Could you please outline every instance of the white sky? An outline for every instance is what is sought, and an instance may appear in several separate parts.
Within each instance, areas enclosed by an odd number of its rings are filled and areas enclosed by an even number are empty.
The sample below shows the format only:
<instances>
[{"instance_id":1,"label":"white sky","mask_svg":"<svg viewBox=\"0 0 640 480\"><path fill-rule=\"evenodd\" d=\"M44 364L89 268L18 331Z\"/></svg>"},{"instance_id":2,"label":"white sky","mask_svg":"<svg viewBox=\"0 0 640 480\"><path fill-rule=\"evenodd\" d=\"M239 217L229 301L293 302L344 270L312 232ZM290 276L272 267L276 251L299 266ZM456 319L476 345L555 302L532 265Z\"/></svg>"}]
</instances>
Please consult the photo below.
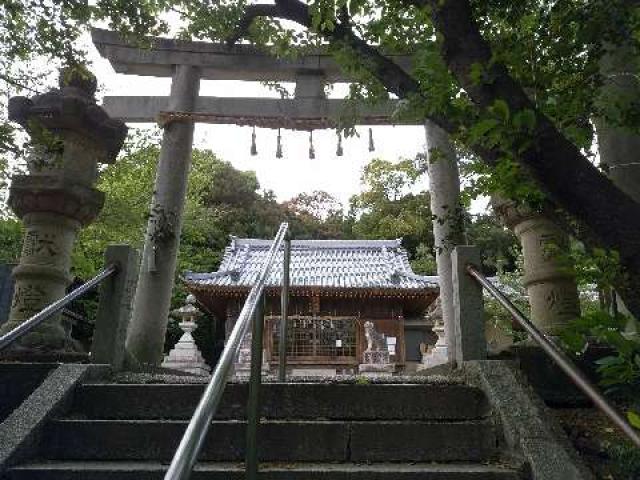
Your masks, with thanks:
<instances>
[{"instance_id":1,"label":"white sky","mask_svg":"<svg viewBox=\"0 0 640 480\"><path fill-rule=\"evenodd\" d=\"M425 137L423 126L372 126L375 152L368 152L368 126L357 127L360 136L343 139L344 156L336 157L336 135L334 130L316 130L313 134L315 160L308 159L309 137L307 132L282 130L283 159L275 158L277 130L257 129L257 156L250 156L251 128L232 125L218 125L196 124L194 147L212 149L221 159L231 162L236 169L255 171L261 188L272 190L280 201L289 199L299 193L323 190L333 195L346 207L350 197L362 190L360 178L363 167L373 158L381 158L392 161L397 161L403 158L414 158L416 154L425 150ZM91 43L88 48L93 70L100 84L100 95L169 95L170 79L119 74L115 73L107 60L101 57ZM267 97L278 98L278 94L257 82L227 81L202 81L200 91L202 96ZM346 85L336 85L330 97L345 97ZM486 208L486 201L477 201L472 209L476 214ZM416 187L420 190L427 189L428 180L425 174ZM132 124L134 128L143 124Z\"/></svg>"}]
</instances>

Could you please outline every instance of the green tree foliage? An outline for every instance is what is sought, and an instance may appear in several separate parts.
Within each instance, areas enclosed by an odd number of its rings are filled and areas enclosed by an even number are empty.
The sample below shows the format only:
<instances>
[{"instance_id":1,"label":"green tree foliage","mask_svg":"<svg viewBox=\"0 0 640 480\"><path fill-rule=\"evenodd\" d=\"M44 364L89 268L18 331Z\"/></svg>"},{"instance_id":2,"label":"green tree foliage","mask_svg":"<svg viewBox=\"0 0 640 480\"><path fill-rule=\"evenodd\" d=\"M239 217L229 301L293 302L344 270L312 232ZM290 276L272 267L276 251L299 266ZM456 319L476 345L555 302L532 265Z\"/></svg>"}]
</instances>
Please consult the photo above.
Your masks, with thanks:
<instances>
[{"instance_id":1,"label":"green tree foliage","mask_svg":"<svg viewBox=\"0 0 640 480\"><path fill-rule=\"evenodd\" d=\"M601 379L600 383L608 389L621 390L628 394L632 392L637 392L640 387L640 342L636 336L624 331L629 319L621 315L611 315L604 311L596 311L589 313L574 321L562 334L562 339L569 350L575 354L583 353L589 345L595 344L606 345L612 348L613 354L604 357L596 362Z\"/></svg>"},{"instance_id":2,"label":"green tree foliage","mask_svg":"<svg viewBox=\"0 0 640 480\"><path fill-rule=\"evenodd\" d=\"M408 251L414 271L423 274L436 274L433 229L433 216L431 212L429 192L425 190L418 191L418 183L425 171L419 162L406 159L396 163L374 158L364 169L362 177L364 188L363 192L352 197L350 202L349 217L352 222L352 235L356 238L385 239L402 238L403 244ZM514 235L500 223L496 217L488 214L471 216L465 214L467 219L466 227L469 244L479 245L483 253L483 264L488 273L494 274L499 270L512 271L515 267L515 248L517 241Z\"/></svg>"},{"instance_id":3,"label":"green tree foliage","mask_svg":"<svg viewBox=\"0 0 640 480\"><path fill-rule=\"evenodd\" d=\"M396 163L381 159L373 159L364 169L362 176L363 192L352 197L350 203L349 215L353 220L352 234L357 238L382 239L402 238L404 247L408 250L410 257L419 272L433 274L435 269L433 250L432 214L429 205L429 194L425 191L413 193L421 172L414 161L406 159Z\"/></svg>"},{"instance_id":4,"label":"green tree foliage","mask_svg":"<svg viewBox=\"0 0 640 480\"><path fill-rule=\"evenodd\" d=\"M8 216L7 218L0 220L0 263L17 263L20 255L22 244L22 234L23 232L22 223L16 219Z\"/></svg>"},{"instance_id":5,"label":"green tree foliage","mask_svg":"<svg viewBox=\"0 0 640 480\"><path fill-rule=\"evenodd\" d=\"M470 244L478 246L482 253L483 261L483 266L486 274L494 275L500 272L513 272L516 268L516 262L519 250L519 244L513 232L504 226L494 214L481 214L479 215L469 216L465 226L468 242Z\"/></svg>"},{"instance_id":6,"label":"green tree foliage","mask_svg":"<svg viewBox=\"0 0 640 480\"><path fill-rule=\"evenodd\" d=\"M177 271L192 270L204 271L216 269L230 235L261 237L267 238L274 235L278 225L284 216L284 210L269 192L261 193L254 173L238 171L227 162L218 159L209 151L194 149L188 187ZM87 278L102 265L105 247L112 243L126 243L141 248L147 223L159 151L157 146L148 144L134 147L114 164L107 167L101 174L97 187L106 193L105 205L97 220L81 231L74 253L74 269L77 275Z\"/></svg>"},{"instance_id":7,"label":"green tree foliage","mask_svg":"<svg viewBox=\"0 0 640 480\"><path fill-rule=\"evenodd\" d=\"M73 252L73 265L75 274L82 278L88 278L103 265L103 252L109 244L128 244L141 249L152 194L158 151L156 147L145 145L120 157L116 163L108 166L101 172L97 186L105 195L105 204L96 221L81 230Z\"/></svg>"},{"instance_id":8,"label":"green tree foliage","mask_svg":"<svg viewBox=\"0 0 640 480\"><path fill-rule=\"evenodd\" d=\"M293 237L301 239L346 239L351 237L351 222L344 217L342 204L329 193L322 191L314 191L310 193L302 193L283 203L290 226Z\"/></svg>"}]
</instances>

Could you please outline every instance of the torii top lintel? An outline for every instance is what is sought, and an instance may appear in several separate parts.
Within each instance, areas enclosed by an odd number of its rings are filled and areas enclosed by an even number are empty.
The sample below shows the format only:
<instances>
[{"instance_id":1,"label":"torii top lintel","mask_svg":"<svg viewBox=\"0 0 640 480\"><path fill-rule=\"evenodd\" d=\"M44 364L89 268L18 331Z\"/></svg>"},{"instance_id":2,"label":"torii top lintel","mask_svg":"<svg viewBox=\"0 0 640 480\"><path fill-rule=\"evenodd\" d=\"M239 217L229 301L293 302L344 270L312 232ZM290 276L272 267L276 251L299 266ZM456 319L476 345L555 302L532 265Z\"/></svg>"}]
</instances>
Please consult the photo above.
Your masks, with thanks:
<instances>
[{"instance_id":1,"label":"torii top lintel","mask_svg":"<svg viewBox=\"0 0 640 480\"><path fill-rule=\"evenodd\" d=\"M284 81L295 81L298 75L306 73L316 73L324 76L325 80L330 83L350 81L328 53L315 53L302 55L295 59L277 58L248 45L237 45L230 47L223 44L195 41L183 41L156 37L151 39L151 48L143 48L131 45L116 32L94 28L92 32L92 41L102 56L108 59L117 73L163 77L172 77L174 65L191 65L200 68L201 79L206 80ZM406 70L411 69L411 57L406 55L387 55Z\"/></svg>"},{"instance_id":2,"label":"torii top lintel","mask_svg":"<svg viewBox=\"0 0 640 480\"><path fill-rule=\"evenodd\" d=\"M153 96L108 96L104 98L104 108L113 117L128 122L158 122L162 125L175 120L184 120L207 123L247 125L268 128L283 128L299 130L334 128L340 124L339 119L345 115L356 123L367 125L418 124L421 120L397 118L398 100L387 100L374 105L364 104L337 99L327 99L324 94L324 83L349 81L338 65L327 53L301 55L295 59L276 58L248 45L227 46L222 44L174 40L162 38L150 38L150 48L138 47L130 44L115 32L104 30L92 30L93 41L102 56L108 59L116 72L136 75L172 77L178 67L194 67L198 69L198 77L203 80L296 81L295 98L278 99L266 98L196 96L190 109L186 111L173 107L169 97ZM398 55L392 58L404 68L410 68L410 57Z\"/></svg>"}]
</instances>

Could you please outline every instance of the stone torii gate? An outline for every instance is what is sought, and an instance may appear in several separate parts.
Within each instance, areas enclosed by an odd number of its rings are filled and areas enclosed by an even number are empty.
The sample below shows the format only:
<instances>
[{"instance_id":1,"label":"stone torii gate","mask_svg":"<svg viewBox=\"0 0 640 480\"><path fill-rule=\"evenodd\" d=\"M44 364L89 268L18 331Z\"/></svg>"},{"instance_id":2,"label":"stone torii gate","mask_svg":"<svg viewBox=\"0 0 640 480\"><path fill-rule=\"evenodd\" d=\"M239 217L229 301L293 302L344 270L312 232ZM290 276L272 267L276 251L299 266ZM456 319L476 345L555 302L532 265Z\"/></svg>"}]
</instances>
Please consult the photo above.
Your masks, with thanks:
<instances>
[{"instance_id":1,"label":"stone torii gate","mask_svg":"<svg viewBox=\"0 0 640 480\"><path fill-rule=\"evenodd\" d=\"M213 43L179 41L157 38L151 39L152 48L138 48L121 39L114 31L93 30L93 43L118 73L173 78L169 97L105 97L104 108L111 116L127 122L158 122L164 129L161 150L132 316L127 338L127 350L142 364L157 364L161 362L175 272L195 122L244 125L309 131L338 126L339 116L345 112L361 125L382 125L403 124L394 115L400 105L396 99L373 105L355 105L344 100L325 98L324 84L351 81L327 53L314 53L300 56L295 59L278 59L245 44L232 47ZM438 151L429 165L432 214L442 221L433 221L445 332L449 345L449 359L453 354L455 341L450 251L460 240L454 214L459 206L459 177L454 150L446 132L427 121L425 125L428 152ZM294 98L281 99L206 97L199 96L200 80L232 80L296 82ZM389 56L405 69L411 69L411 59L407 56Z\"/></svg>"}]
</instances>

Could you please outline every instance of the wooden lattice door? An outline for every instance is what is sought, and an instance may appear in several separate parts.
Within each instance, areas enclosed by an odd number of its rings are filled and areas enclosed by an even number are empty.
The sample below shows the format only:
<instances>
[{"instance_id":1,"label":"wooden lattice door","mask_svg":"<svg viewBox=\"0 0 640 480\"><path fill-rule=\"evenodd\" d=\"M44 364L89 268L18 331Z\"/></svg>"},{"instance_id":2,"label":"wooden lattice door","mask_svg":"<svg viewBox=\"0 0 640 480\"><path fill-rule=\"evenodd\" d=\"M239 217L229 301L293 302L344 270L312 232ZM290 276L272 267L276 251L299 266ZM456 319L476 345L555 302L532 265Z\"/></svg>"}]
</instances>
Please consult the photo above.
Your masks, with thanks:
<instances>
[{"instance_id":1,"label":"wooden lattice door","mask_svg":"<svg viewBox=\"0 0 640 480\"><path fill-rule=\"evenodd\" d=\"M350 317L290 316L288 320L287 337L287 357L289 363L320 364L351 364L356 362L357 339L356 334L356 318ZM270 321L270 326L272 346L272 359L277 359L279 348L279 318L273 317Z\"/></svg>"}]
</instances>

